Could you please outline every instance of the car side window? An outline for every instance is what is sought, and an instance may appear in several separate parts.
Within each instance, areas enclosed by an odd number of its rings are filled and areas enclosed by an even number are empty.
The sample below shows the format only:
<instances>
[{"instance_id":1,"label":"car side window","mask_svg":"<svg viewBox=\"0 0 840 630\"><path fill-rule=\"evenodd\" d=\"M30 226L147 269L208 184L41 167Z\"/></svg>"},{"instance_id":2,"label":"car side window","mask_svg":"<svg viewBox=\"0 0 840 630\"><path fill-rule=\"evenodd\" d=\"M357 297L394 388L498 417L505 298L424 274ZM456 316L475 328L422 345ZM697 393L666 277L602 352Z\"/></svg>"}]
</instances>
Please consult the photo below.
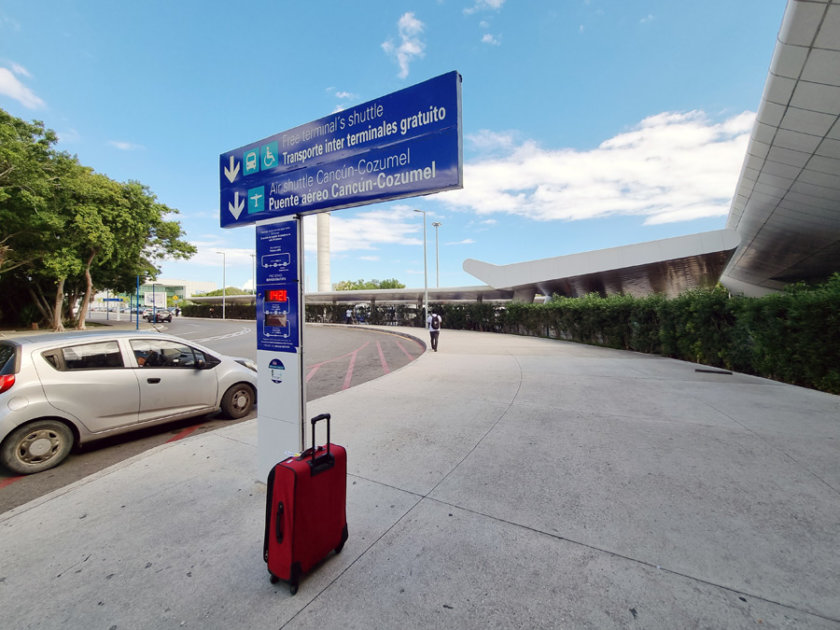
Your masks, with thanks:
<instances>
[{"instance_id":1,"label":"car side window","mask_svg":"<svg viewBox=\"0 0 840 630\"><path fill-rule=\"evenodd\" d=\"M114 341L102 342L70 346L43 353L44 358L54 367L62 371L119 368L125 367L118 343Z\"/></svg>"},{"instance_id":2,"label":"car side window","mask_svg":"<svg viewBox=\"0 0 840 630\"><path fill-rule=\"evenodd\" d=\"M194 368L196 364L196 358L194 350L190 346L166 340L137 339L131 340L130 344L138 366L146 368Z\"/></svg>"}]
</instances>

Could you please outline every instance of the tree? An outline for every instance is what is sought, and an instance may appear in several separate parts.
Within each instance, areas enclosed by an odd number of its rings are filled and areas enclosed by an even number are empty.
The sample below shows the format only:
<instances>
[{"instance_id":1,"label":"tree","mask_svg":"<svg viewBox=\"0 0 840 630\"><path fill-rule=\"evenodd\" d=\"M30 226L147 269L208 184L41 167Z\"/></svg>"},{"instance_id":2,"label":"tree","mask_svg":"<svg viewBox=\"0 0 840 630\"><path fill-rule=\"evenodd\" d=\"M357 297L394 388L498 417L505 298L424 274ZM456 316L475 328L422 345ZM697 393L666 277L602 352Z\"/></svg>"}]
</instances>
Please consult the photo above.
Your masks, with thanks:
<instances>
[{"instance_id":1,"label":"tree","mask_svg":"<svg viewBox=\"0 0 840 630\"><path fill-rule=\"evenodd\" d=\"M83 328L88 304L95 290L127 291L133 287L137 275L154 278L160 270L156 265L164 258L189 258L197 249L185 240L180 223L169 218L178 211L157 202L156 197L139 182L118 183L80 164L76 158L51 149L57 138L52 131L45 131L41 123L26 123L0 110L0 285L14 314L0 312L0 319L25 319L24 311L36 312L56 330L63 329L63 319L77 319L71 308L81 296L77 327Z\"/></svg>"},{"instance_id":2,"label":"tree","mask_svg":"<svg viewBox=\"0 0 840 630\"><path fill-rule=\"evenodd\" d=\"M383 289L396 289L405 288L405 285L394 278L381 281L378 288Z\"/></svg>"},{"instance_id":3,"label":"tree","mask_svg":"<svg viewBox=\"0 0 840 630\"><path fill-rule=\"evenodd\" d=\"M335 284L335 291L363 290L390 289L405 288L405 285L394 278L390 279L381 281L377 280L366 281L362 279L355 281L342 281Z\"/></svg>"},{"instance_id":4,"label":"tree","mask_svg":"<svg viewBox=\"0 0 840 630\"><path fill-rule=\"evenodd\" d=\"M183 233L178 222L164 220L167 216L178 212L157 202L155 197L147 188L136 182L120 185L103 176L93 174L89 183L92 184L84 203L80 205L74 220L84 238L80 245L84 267L85 291L78 319L78 328L83 328L87 307L95 289L109 288L118 291L125 291L131 288L137 275L154 278L159 271L154 262L167 257L188 258L197 251L194 246L181 239Z\"/></svg>"},{"instance_id":5,"label":"tree","mask_svg":"<svg viewBox=\"0 0 840 630\"><path fill-rule=\"evenodd\" d=\"M49 212L48 201L53 189L52 169L54 153L50 147L58 140L53 131L45 130L42 122L27 123L12 116L0 108L0 275L13 270L29 262L33 253L19 247L19 240L31 240L30 224L40 222L42 212Z\"/></svg>"},{"instance_id":6,"label":"tree","mask_svg":"<svg viewBox=\"0 0 840 630\"><path fill-rule=\"evenodd\" d=\"M235 287L227 287L224 289L219 289L204 293L203 295L207 297L217 296L252 295L254 293Z\"/></svg>"}]
</instances>

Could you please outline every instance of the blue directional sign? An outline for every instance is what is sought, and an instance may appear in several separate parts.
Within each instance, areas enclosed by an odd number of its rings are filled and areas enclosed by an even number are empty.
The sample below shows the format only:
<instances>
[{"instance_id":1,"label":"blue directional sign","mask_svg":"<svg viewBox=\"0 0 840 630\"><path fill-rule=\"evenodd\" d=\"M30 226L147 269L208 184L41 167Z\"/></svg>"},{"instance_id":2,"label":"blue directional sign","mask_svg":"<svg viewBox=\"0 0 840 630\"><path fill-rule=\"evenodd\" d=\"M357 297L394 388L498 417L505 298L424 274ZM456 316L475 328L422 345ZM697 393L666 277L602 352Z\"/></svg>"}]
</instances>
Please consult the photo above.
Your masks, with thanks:
<instances>
[{"instance_id":1,"label":"blue directional sign","mask_svg":"<svg viewBox=\"0 0 840 630\"><path fill-rule=\"evenodd\" d=\"M220 223L222 227L233 227L284 216L301 215L437 192L463 187L460 75L455 71L222 154L220 158Z\"/></svg>"},{"instance_id":2,"label":"blue directional sign","mask_svg":"<svg viewBox=\"0 0 840 630\"><path fill-rule=\"evenodd\" d=\"M300 306L298 267L298 224L294 219L280 222L257 226L256 233L257 275L257 349L295 353L299 346Z\"/></svg>"}]
</instances>

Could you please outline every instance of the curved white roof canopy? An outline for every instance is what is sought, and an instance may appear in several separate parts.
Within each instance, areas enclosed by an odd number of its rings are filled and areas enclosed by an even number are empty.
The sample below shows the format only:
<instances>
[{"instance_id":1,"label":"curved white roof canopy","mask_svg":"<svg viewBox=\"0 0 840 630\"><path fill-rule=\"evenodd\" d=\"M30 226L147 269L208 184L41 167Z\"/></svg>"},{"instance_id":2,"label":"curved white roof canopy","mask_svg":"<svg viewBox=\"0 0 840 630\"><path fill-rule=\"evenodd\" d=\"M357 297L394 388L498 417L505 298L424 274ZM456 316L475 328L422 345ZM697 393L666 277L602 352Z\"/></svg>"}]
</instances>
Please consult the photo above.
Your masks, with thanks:
<instances>
[{"instance_id":1,"label":"curved white roof canopy","mask_svg":"<svg viewBox=\"0 0 840 630\"><path fill-rule=\"evenodd\" d=\"M840 269L840 0L789 0L746 156L729 213L726 230L616 248L500 266L474 260L464 261L463 269L497 289L513 290L518 299L530 300L535 293L577 296L588 292L642 294L658 292L673 296L687 289L715 284L719 280L732 291L756 297L797 281L821 281Z\"/></svg>"},{"instance_id":2,"label":"curved white roof canopy","mask_svg":"<svg viewBox=\"0 0 840 630\"><path fill-rule=\"evenodd\" d=\"M749 145L726 226L736 230L741 238L741 244L721 278L722 283L732 290L751 295L760 295L800 280L819 281L840 270L840 4L826 0L789 0Z\"/></svg>"},{"instance_id":3,"label":"curved white roof canopy","mask_svg":"<svg viewBox=\"0 0 840 630\"><path fill-rule=\"evenodd\" d=\"M714 286L738 244L738 234L732 230L715 231L569 255L499 266L467 258L463 265L464 270L485 282L493 288L513 290L517 300L531 301L536 293L548 296L555 294L576 297L595 291L603 295L618 293L639 296L658 292L672 297L691 288Z\"/></svg>"}]
</instances>

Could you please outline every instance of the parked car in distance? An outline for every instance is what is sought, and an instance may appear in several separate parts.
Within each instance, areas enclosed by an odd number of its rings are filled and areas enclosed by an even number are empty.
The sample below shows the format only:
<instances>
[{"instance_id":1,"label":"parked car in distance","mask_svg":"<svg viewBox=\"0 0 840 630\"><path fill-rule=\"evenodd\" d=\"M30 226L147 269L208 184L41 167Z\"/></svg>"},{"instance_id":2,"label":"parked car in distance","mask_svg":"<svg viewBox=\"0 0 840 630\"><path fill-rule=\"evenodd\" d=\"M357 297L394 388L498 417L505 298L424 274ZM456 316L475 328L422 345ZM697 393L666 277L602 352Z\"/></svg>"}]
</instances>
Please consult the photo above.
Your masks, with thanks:
<instances>
[{"instance_id":1,"label":"parked car in distance","mask_svg":"<svg viewBox=\"0 0 840 630\"><path fill-rule=\"evenodd\" d=\"M144 314L144 318L149 322L172 322L172 312L166 309L162 309L157 309L153 312L151 309L147 309L147 310Z\"/></svg>"},{"instance_id":2,"label":"parked car in distance","mask_svg":"<svg viewBox=\"0 0 840 630\"><path fill-rule=\"evenodd\" d=\"M52 333L0 340L0 463L15 473L26 474L43 471L61 463L75 445L157 424L220 411L232 419L242 418L251 412L256 401L257 385L256 364L249 359L230 357L171 335L136 331Z\"/></svg>"}]
</instances>

